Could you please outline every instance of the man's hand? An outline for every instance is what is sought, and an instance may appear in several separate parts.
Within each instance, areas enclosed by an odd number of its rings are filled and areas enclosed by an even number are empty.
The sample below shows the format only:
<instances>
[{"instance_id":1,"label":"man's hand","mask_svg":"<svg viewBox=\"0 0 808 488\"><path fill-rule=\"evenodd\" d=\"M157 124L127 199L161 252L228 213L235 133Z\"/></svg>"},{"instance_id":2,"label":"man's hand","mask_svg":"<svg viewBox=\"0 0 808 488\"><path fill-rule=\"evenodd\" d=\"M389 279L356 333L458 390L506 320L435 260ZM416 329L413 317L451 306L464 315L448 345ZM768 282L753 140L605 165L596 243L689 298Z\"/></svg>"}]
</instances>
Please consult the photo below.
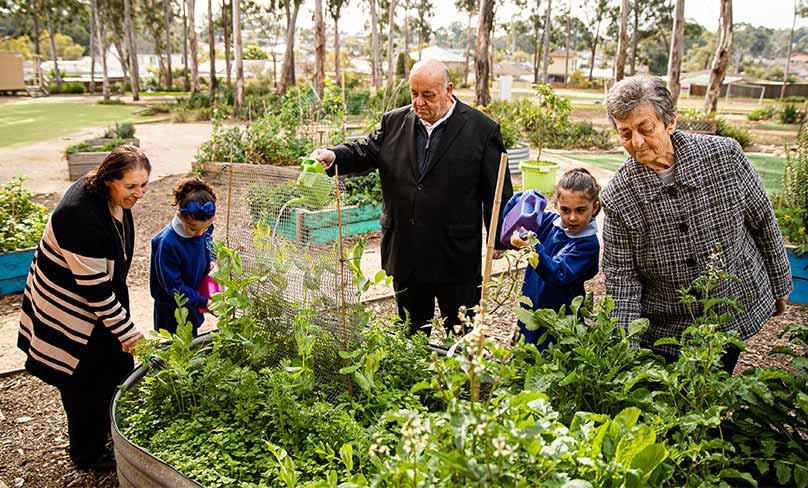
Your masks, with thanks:
<instances>
[{"instance_id":1,"label":"man's hand","mask_svg":"<svg viewBox=\"0 0 808 488\"><path fill-rule=\"evenodd\" d=\"M135 335L129 338L121 344L122 349L125 353L134 354L136 350L137 345L140 341L144 339L144 337L142 333L138 331Z\"/></svg>"},{"instance_id":2,"label":"man's hand","mask_svg":"<svg viewBox=\"0 0 808 488\"><path fill-rule=\"evenodd\" d=\"M328 169L332 165L336 158L336 156L334 152L328 149L315 149L312 154L311 157L319 162L324 169Z\"/></svg>"},{"instance_id":3,"label":"man's hand","mask_svg":"<svg viewBox=\"0 0 808 488\"><path fill-rule=\"evenodd\" d=\"M775 302L775 310L773 314L773 316L782 316L785 312L786 308L786 304L788 297L782 297L784 298L777 299Z\"/></svg>"}]
</instances>

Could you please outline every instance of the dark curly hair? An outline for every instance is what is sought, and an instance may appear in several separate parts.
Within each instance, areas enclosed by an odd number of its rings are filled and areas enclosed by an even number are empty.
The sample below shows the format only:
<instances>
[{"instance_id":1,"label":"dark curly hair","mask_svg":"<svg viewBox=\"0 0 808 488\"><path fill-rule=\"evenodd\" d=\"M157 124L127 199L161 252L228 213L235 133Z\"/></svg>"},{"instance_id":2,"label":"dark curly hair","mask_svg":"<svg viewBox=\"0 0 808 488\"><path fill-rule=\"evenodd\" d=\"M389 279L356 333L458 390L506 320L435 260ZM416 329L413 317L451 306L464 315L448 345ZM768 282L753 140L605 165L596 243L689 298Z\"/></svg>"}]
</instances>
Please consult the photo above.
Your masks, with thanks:
<instances>
[{"instance_id":1,"label":"dark curly hair","mask_svg":"<svg viewBox=\"0 0 808 488\"><path fill-rule=\"evenodd\" d=\"M183 208L187 207L189 203L194 202L201 204L209 202L216 202L216 197L212 188L199 178L188 178L180 181L177 185L174 191L174 205L179 208ZM200 211L201 212L194 212L184 213L183 215L197 221L207 221L211 216Z\"/></svg>"}]
</instances>

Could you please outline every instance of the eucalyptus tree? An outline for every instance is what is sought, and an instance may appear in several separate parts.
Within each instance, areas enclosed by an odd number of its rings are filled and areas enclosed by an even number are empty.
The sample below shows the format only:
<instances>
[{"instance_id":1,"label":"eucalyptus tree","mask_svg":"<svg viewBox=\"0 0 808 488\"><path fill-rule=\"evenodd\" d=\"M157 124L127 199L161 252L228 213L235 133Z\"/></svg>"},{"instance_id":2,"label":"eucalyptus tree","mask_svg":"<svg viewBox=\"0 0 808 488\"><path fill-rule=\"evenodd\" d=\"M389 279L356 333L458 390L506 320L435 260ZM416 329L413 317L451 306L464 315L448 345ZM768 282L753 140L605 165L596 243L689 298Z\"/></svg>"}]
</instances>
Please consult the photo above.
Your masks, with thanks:
<instances>
[{"instance_id":1,"label":"eucalyptus tree","mask_svg":"<svg viewBox=\"0 0 808 488\"><path fill-rule=\"evenodd\" d=\"M172 53L171 38L171 28L172 12L170 6L170 0L162 0L165 41L166 73L166 86L168 90L173 90L173 79L171 53Z\"/></svg>"},{"instance_id":2,"label":"eucalyptus tree","mask_svg":"<svg viewBox=\"0 0 808 488\"><path fill-rule=\"evenodd\" d=\"M325 70L325 25L323 15L323 5L322 0L315 0L314 11L314 44L315 58L314 81L314 89L318 97L322 97L324 88Z\"/></svg>"},{"instance_id":3,"label":"eucalyptus tree","mask_svg":"<svg viewBox=\"0 0 808 488\"><path fill-rule=\"evenodd\" d=\"M47 23L47 28L49 36L49 41L51 56L54 66L54 79L58 87L62 84L62 79L59 68L55 43L55 33L53 21L53 16L54 0L46 0L43 2Z\"/></svg>"},{"instance_id":4,"label":"eucalyptus tree","mask_svg":"<svg viewBox=\"0 0 808 488\"><path fill-rule=\"evenodd\" d=\"M388 64L387 73L387 86L388 94L392 90L394 82L395 71L394 70L395 65L394 58L394 40L395 18L395 12L397 5L397 0L390 0L388 15L388 39L387 60Z\"/></svg>"},{"instance_id":5,"label":"eucalyptus tree","mask_svg":"<svg viewBox=\"0 0 808 488\"><path fill-rule=\"evenodd\" d=\"M136 6L133 2L137 0L123 0L124 6L124 14L125 36L127 48L129 65L129 77L133 100L138 102L139 98L139 69L137 55L136 24Z\"/></svg>"},{"instance_id":6,"label":"eucalyptus tree","mask_svg":"<svg viewBox=\"0 0 808 488\"><path fill-rule=\"evenodd\" d=\"M684 8L684 0L676 0L675 9L674 20L668 65L668 81L667 86L672 98L674 107L677 105L680 88L680 79L682 58L684 51L684 31L685 27Z\"/></svg>"},{"instance_id":7,"label":"eucalyptus tree","mask_svg":"<svg viewBox=\"0 0 808 488\"><path fill-rule=\"evenodd\" d=\"M213 8L213 4L212 0L208 0L208 28L209 60L210 80L209 89L211 97L214 96L217 86L215 62L216 56L214 26Z\"/></svg>"},{"instance_id":8,"label":"eucalyptus tree","mask_svg":"<svg viewBox=\"0 0 808 488\"><path fill-rule=\"evenodd\" d=\"M630 0L621 0L618 42L615 58L614 67L615 65L614 80L619 81L623 79L625 72L625 67L627 55L628 29L628 17L631 9Z\"/></svg>"},{"instance_id":9,"label":"eucalyptus tree","mask_svg":"<svg viewBox=\"0 0 808 488\"><path fill-rule=\"evenodd\" d=\"M240 114L244 99L244 81L243 58L243 51L241 31L241 0L232 0L233 35L234 43L235 60L236 84L235 95L233 105L233 116L237 118Z\"/></svg>"},{"instance_id":10,"label":"eucalyptus tree","mask_svg":"<svg viewBox=\"0 0 808 488\"><path fill-rule=\"evenodd\" d=\"M341 70L340 47L339 22L341 15L342 8L348 5L349 0L327 0L327 8L334 23L334 46L335 68L335 73L337 81L341 80Z\"/></svg>"},{"instance_id":11,"label":"eucalyptus tree","mask_svg":"<svg viewBox=\"0 0 808 488\"><path fill-rule=\"evenodd\" d=\"M431 19L434 15L434 8L433 3L429 0L416 0L415 6L416 16L416 22L415 27L418 38L419 59L420 61L420 52L423 48L425 43L428 43L432 33Z\"/></svg>"},{"instance_id":12,"label":"eucalyptus tree","mask_svg":"<svg viewBox=\"0 0 808 488\"><path fill-rule=\"evenodd\" d=\"M547 4L545 10L544 28L543 37L543 59L542 76L541 80L544 84L547 82L549 62L551 27L551 22L552 0L547 0Z\"/></svg>"},{"instance_id":13,"label":"eucalyptus tree","mask_svg":"<svg viewBox=\"0 0 808 488\"><path fill-rule=\"evenodd\" d=\"M476 77L475 98L475 104L481 106L488 105L491 99L490 93L488 85L490 76L489 47L490 36L493 24L494 11L493 10L493 4L494 0L480 0L479 7L479 16L478 29L475 50Z\"/></svg>"},{"instance_id":14,"label":"eucalyptus tree","mask_svg":"<svg viewBox=\"0 0 808 488\"><path fill-rule=\"evenodd\" d=\"M717 108L717 102L729 62L732 45L732 35L733 31L732 20L732 0L720 0L720 7L719 28L720 38L717 44L715 55L713 61L704 104L704 111L708 113L714 113Z\"/></svg>"},{"instance_id":15,"label":"eucalyptus tree","mask_svg":"<svg viewBox=\"0 0 808 488\"><path fill-rule=\"evenodd\" d=\"M380 90L380 54L379 39L377 7L377 0L366 0L369 2L371 18L371 79L373 90Z\"/></svg>"},{"instance_id":16,"label":"eucalyptus tree","mask_svg":"<svg viewBox=\"0 0 808 488\"><path fill-rule=\"evenodd\" d=\"M294 34L295 36L295 27L298 14L303 0L275 0L277 6L282 6L285 13L287 22L286 37L286 47L283 64L282 65L279 89L279 93L284 93L286 89L295 85ZM234 34L236 23L234 19Z\"/></svg>"},{"instance_id":17,"label":"eucalyptus tree","mask_svg":"<svg viewBox=\"0 0 808 488\"><path fill-rule=\"evenodd\" d=\"M589 42L588 45L590 52L590 62L588 79L592 82L595 62L595 58L598 44L600 40L600 34L602 25L609 8L608 0L586 0L584 5L586 10L591 13L587 23L587 27L590 34L588 37Z\"/></svg>"},{"instance_id":18,"label":"eucalyptus tree","mask_svg":"<svg viewBox=\"0 0 808 488\"><path fill-rule=\"evenodd\" d=\"M91 0L96 4L95 9L96 14L94 20L96 24L95 32L97 37L97 44L101 59L103 81L102 82L102 89L103 99L107 102L110 98L110 86L107 61L107 55L108 45L106 37L106 28L105 23L102 19L106 3L106 0Z\"/></svg>"},{"instance_id":19,"label":"eucalyptus tree","mask_svg":"<svg viewBox=\"0 0 808 488\"><path fill-rule=\"evenodd\" d=\"M468 82L469 69L471 52L472 30L472 18L475 14L477 10L477 0L455 0L455 5L458 11L465 12L467 16L466 39L465 52L464 77L463 84L467 86Z\"/></svg>"},{"instance_id":20,"label":"eucalyptus tree","mask_svg":"<svg viewBox=\"0 0 808 488\"><path fill-rule=\"evenodd\" d=\"M200 89L198 66L198 44L196 32L195 15L195 0L185 0L186 4L186 15L187 23L186 30L189 48L190 67L191 77L191 92L198 93Z\"/></svg>"}]
</instances>

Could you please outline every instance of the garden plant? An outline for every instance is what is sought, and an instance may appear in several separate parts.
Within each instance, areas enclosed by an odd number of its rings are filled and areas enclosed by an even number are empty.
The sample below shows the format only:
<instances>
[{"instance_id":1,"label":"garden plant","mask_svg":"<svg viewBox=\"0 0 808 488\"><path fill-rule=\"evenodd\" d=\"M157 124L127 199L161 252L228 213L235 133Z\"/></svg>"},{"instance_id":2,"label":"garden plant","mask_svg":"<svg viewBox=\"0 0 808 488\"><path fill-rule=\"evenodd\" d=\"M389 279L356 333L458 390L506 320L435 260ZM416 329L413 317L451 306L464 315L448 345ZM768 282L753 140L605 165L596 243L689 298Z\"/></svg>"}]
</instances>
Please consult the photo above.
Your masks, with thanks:
<instances>
[{"instance_id":1,"label":"garden plant","mask_svg":"<svg viewBox=\"0 0 808 488\"><path fill-rule=\"evenodd\" d=\"M657 486L808 486L808 357L797 350L808 343L808 326L790 326L783 332L794 346L777 348L771 353L791 355L793 372L757 368L731 378L720 365L725 345L743 342L721 329L737 306L735 298L716 295L723 282L733 278L723 271L719 248L705 274L680 293L695 319L681 338L664 339L681 345L681 358L672 364L634 344L649 323L638 319L625 329L615 327L612 298L578 297L569 309L529 311L516 307L527 327L543 326L559 340L543 353L517 339L512 348L498 345L488 337L493 317L485 301L471 315L460 310L467 331L445 355L430 349L424 337L406 338L406 326L356 306L364 340L346 351L343 341L313 325L311 304L300 304L292 316L282 313L282 295L253 297L251 282L282 282L289 266L277 258L256 274L244 273L238 254L219 245L220 278L226 291L213 300L221 331L199 349L191 347L191 333L182 310L177 313L179 328L167 347L153 343L139 352L145 364L160 364L118 402L118 423L125 436L207 487L470 486L634 487ZM355 266L354 273L361 291L370 283ZM291 328L294 333L278 334L272 324ZM321 381L323 371L343 379ZM352 263L359 253L354 249L345 255Z\"/></svg>"}]
</instances>

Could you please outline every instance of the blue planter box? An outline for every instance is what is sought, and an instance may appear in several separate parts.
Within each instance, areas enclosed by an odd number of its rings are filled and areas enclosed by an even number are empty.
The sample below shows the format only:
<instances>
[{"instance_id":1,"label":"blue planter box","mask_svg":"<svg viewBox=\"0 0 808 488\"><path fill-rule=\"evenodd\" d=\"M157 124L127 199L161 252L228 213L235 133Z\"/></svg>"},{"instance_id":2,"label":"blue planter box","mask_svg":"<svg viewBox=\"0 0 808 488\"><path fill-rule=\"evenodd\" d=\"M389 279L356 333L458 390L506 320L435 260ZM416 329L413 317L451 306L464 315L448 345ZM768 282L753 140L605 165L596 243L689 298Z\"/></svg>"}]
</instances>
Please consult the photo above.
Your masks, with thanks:
<instances>
[{"instance_id":1,"label":"blue planter box","mask_svg":"<svg viewBox=\"0 0 808 488\"><path fill-rule=\"evenodd\" d=\"M794 252L794 248L787 248L788 257L791 267L793 283L794 289L789 298L789 303L800 304L808 304L808 253L798 256Z\"/></svg>"},{"instance_id":2,"label":"blue planter box","mask_svg":"<svg viewBox=\"0 0 808 488\"><path fill-rule=\"evenodd\" d=\"M27 276L34 256L35 248L27 249L0 254L0 295L5 295L20 292L24 290L26 285Z\"/></svg>"}]
</instances>

